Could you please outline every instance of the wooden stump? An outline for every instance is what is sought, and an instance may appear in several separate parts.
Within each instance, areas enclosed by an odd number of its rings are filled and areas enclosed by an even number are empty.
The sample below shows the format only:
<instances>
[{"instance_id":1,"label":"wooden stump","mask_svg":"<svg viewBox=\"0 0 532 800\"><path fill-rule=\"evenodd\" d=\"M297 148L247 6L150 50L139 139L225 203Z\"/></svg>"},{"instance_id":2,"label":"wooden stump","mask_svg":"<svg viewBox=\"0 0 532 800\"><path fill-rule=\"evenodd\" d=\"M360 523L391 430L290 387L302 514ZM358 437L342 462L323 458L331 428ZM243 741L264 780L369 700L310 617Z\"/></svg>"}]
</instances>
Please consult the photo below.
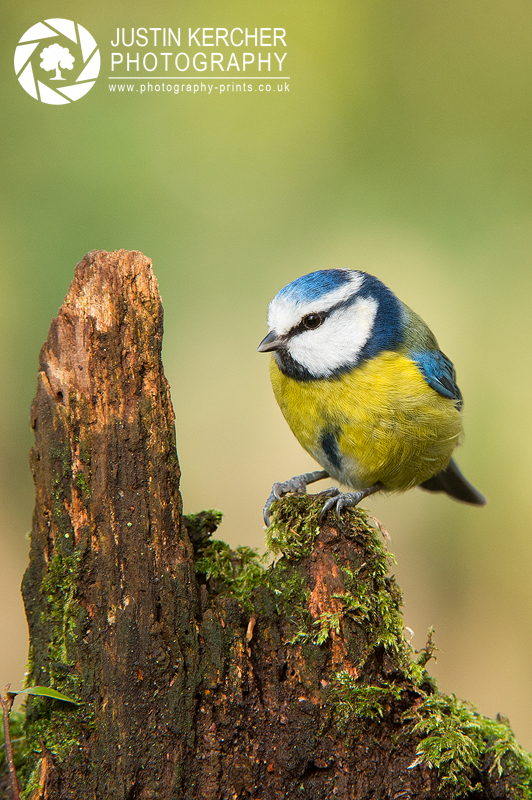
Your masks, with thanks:
<instances>
[{"instance_id":1,"label":"wooden stump","mask_svg":"<svg viewBox=\"0 0 532 800\"><path fill-rule=\"evenodd\" d=\"M235 552L210 538L217 522L211 513L183 521L172 407L161 361L162 307L150 261L139 252L90 252L77 266L74 279L41 352L37 395L31 410L36 443L30 455L36 493L29 566L22 585L30 633L29 683L49 685L80 702L78 707L31 697L26 726L30 751L25 779L27 797L51 800L232 800L237 798L366 800L471 796L477 798L517 797L515 787L528 781L527 762L510 734L498 769L493 741L504 741L504 725L483 719L480 733L473 712L436 692L424 668L431 646L415 661L403 636L399 589L387 572L389 560L378 533L363 512L347 511L341 522L331 516L323 526L318 525L320 502L307 497L286 499L275 508L270 544L282 557L268 570L245 548ZM450 752L437 759L438 743L449 741ZM468 740L458 755L452 745L462 735Z\"/></svg>"}]
</instances>

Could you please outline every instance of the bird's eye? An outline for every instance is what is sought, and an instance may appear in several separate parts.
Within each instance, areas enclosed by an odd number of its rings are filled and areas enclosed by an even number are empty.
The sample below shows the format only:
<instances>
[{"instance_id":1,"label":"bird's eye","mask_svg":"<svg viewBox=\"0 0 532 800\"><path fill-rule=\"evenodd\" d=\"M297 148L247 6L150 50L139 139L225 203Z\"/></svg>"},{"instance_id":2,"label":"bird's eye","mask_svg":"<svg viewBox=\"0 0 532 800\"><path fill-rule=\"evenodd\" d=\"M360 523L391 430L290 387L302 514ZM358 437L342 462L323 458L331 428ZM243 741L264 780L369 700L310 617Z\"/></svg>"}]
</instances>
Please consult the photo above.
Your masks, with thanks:
<instances>
[{"instance_id":1,"label":"bird's eye","mask_svg":"<svg viewBox=\"0 0 532 800\"><path fill-rule=\"evenodd\" d=\"M314 329L318 327L322 324L324 318L321 314L311 313L304 317L302 321L305 328L309 329Z\"/></svg>"}]
</instances>

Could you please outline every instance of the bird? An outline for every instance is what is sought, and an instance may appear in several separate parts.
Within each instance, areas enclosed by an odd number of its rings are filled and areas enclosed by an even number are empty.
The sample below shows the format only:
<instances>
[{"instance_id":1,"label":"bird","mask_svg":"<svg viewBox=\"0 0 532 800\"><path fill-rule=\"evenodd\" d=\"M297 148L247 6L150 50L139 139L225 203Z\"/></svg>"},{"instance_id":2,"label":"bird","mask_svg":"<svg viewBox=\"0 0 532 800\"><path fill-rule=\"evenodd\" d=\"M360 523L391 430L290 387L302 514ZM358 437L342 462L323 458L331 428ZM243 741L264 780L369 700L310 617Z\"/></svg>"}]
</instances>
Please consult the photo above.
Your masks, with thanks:
<instances>
[{"instance_id":1,"label":"bird","mask_svg":"<svg viewBox=\"0 0 532 800\"><path fill-rule=\"evenodd\" d=\"M268 306L268 332L258 346L258 352L271 352L270 376L275 398L294 436L323 469L296 476L287 481L274 483L263 511L264 521L268 526L271 504L288 493L306 493L308 485L329 477L350 490L343 493L337 486L320 493L324 499L320 522L332 508L340 519L342 511L376 492L402 492L417 486L432 492L444 492L456 500L481 507L487 499L464 477L451 454L463 439L462 409L463 403L452 361L440 350L436 338L425 322L376 277L360 270L334 268L318 270L299 277L281 289Z\"/></svg>"}]
</instances>

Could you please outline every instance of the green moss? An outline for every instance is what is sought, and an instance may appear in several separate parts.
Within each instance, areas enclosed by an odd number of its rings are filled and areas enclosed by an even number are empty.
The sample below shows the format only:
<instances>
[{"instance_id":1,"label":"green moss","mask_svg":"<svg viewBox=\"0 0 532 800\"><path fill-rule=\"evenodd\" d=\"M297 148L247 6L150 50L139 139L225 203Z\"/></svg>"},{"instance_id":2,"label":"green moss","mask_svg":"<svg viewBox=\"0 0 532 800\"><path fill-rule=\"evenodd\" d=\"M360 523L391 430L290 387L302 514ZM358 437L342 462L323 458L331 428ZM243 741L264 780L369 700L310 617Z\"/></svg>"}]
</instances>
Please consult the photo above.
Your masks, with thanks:
<instances>
[{"instance_id":1,"label":"green moss","mask_svg":"<svg viewBox=\"0 0 532 800\"><path fill-rule=\"evenodd\" d=\"M414 658L414 651L410 650L411 654L411 658L407 664L406 674L415 686L429 691L430 692L436 691L436 685L435 681L429 674L426 669L426 665L430 659L434 658L434 652L438 649L435 644L433 638L435 630L431 627L428 632L427 644L419 651L416 651L417 658Z\"/></svg>"},{"instance_id":2,"label":"green moss","mask_svg":"<svg viewBox=\"0 0 532 800\"><path fill-rule=\"evenodd\" d=\"M436 692L425 667L436 649L430 631L427 645L416 656L403 634L402 598L395 581L388 577L389 564L393 559L370 524L370 519L362 509L348 509L341 515L347 531L361 548L364 563L356 563L355 554L350 564L340 563L346 589L333 596L343 604L339 611L323 613L313 620L307 610L308 593L293 575L290 593L298 586L297 601L291 615L291 621L298 624L298 629L288 643L324 645L332 633L340 634L342 621L347 618L362 626L368 642L357 666L361 669L376 649L384 650L390 657L395 669L394 680L386 681L382 677L371 684L366 674L356 678L346 671L336 672L326 689L327 703L337 724L356 732L361 720L379 720L399 701L405 691L416 691L423 701L416 711L409 734L422 737L417 751L418 763L425 762L438 771L442 788L456 798L478 788L476 781L482 769L496 770L498 776L509 784L511 775L511 797L532 799L532 759L516 742L511 730L501 723L480 716L464 703ZM283 570L283 561L294 564L297 572L297 561L310 554L319 531L318 518L322 501L302 496L286 498L272 507L272 524L267 534L272 550L285 556L273 567L269 576L270 586L276 570Z\"/></svg>"},{"instance_id":3,"label":"green moss","mask_svg":"<svg viewBox=\"0 0 532 800\"><path fill-rule=\"evenodd\" d=\"M343 620L362 626L367 642L357 664L361 674L357 679L346 670L334 673L325 690L327 712L323 721L324 731L330 721L356 736L362 722L370 720L376 721L407 704L401 736L413 737L419 741L415 765L425 763L438 772L443 796L458 798L477 790L481 772L494 771L504 785L505 795L520 800L532 800L532 758L518 745L512 732L503 722L490 720L478 714L465 703L437 692L425 666L436 650L430 630L426 646L416 655L404 636L401 592L388 573L393 557L386 549L366 513L360 509L347 509L342 516L345 531L359 547L353 547L353 559L339 564L344 578L344 590L333 597L342 604L340 609L322 614L315 620L310 613L308 579L297 562L311 554L320 529L321 499L304 496L289 496L271 506L272 523L267 532L267 541L272 553L282 557L265 570L264 559L248 547L232 551L223 541L206 541L208 526L219 524L219 517L208 517L212 512L194 520L197 540L202 541L196 570L233 594L251 610L253 589L261 585L270 590L279 615L294 632L285 644L310 647L304 658L310 661L332 634L341 635ZM369 658L376 650L385 651L393 664L392 679L376 678L371 682L372 667ZM412 711L412 692L421 703Z\"/></svg>"},{"instance_id":4,"label":"green moss","mask_svg":"<svg viewBox=\"0 0 532 800\"><path fill-rule=\"evenodd\" d=\"M62 444L55 444L51 447L50 456L54 461L56 479L67 478L67 479L71 477L71 452L69 444L66 442Z\"/></svg>"},{"instance_id":5,"label":"green moss","mask_svg":"<svg viewBox=\"0 0 532 800\"><path fill-rule=\"evenodd\" d=\"M76 667L73 655L79 636L80 618L84 613L77 596L77 589L82 562L82 553L78 550L67 551L62 545L50 561L47 572L41 584L41 591L45 601L45 607L42 613L42 625L47 630L48 640L47 659L39 665L39 673L35 674L36 666L29 667L29 679L58 690L74 700L81 700L81 677ZM24 797L29 797L33 789L37 786L42 753L47 750L56 762L82 758L81 740L84 734L93 724L92 712L82 704L78 707L60 701L47 698L31 697L27 703L26 733L27 759L23 767ZM33 664L33 653L30 652L30 663Z\"/></svg>"},{"instance_id":6,"label":"green moss","mask_svg":"<svg viewBox=\"0 0 532 800\"><path fill-rule=\"evenodd\" d=\"M400 609L402 602L401 594L395 583L387 579L381 571L381 563L377 562L364 563L355 574L349 568L341 567L345 577L346 592L334 596L342 600L344 607L344 614L349 616L356 622L364 625L365 632L369 636L368 655L378 647L382 647L391 654L401 657L404 667L410 660L410 649L404 638L403 631L403 621Z\"/></svg>"},{"instance_id":7,"label":"green moss","mask_svg":"<svg viewBox=\"0 0 532 800\"><path fill-rule=\"evenodd\" d=\"M470 705L450 696L436 692L426 696L422 703L414 710L410 709L403 714L403 722L413 721L412 729L406 728L406 735L421 736L412 768L424 763L437 770L442 791L449 797L458 798L483 789L479 782L481 772L495 773L505 785L504 796L520 800L532 800L532 756L517 743L509 725L499 720L492 720L477 713ZM343 730L349 730L356 735L363 720L380 720L395 701L399 701L404 690L409 688L407 684L381 680L375 685L362 682L344 670L334 675L327 688L327 701L332 710L334 722Z\"/></svg>"},{"instance_id":8,"label":"green moss","mask_svg":"<svg viewBox=\"0 0 532 800\"><path fill-rule=\"evenodd\" d=\"M292 610L299 608L306 611L310 592L307 587L304 577L298 567L286 560L282 559L269 568L265 576L265 583L272 592L275 599L278 613L289 618Z\"/></svg>"},{"instance_id":9,"label":"green moss","mask_svg":"<svg viewBox=\"0 0 532 800\"><path fill-rule=\"evenodd\" d=\"M312 622L312 629L309 630L301 629L289 640L288 644L306 643L310 642L317 645L322 645L327 641L332 632L340 636L340 623L342 612L325 612Z\"/></svg>"},{"instance_id":10,"label":"green moss","mask_svg":"<svg viewBox=\"0 0 532 800\"><path fill-rule=\"evenodd\" d=\"M381 542L374 528L369 523L367 513L360 509L348 509L343 514L343 520L349 530L354 531L357 542L362 545L365 559L359 566L342 564L341 568L344 574L345 592L334 596L344 604L341 611L324 613L314 621L307 612L300 615L302 625L290 640L292 644L313 643L320 646L325 643L333 631L339 635L342 616L347 616L363 626L369 640L366 657L377 648L382 647L408 672L411 665L411 649L403 636L403 618L400 610L402 603L401 593L394 581L388 578L389 563L394 559ZM272 505L272 523L267 533L267 541L274 553L282 553L285 559L294 562L310 554L320 530L319 519L323 503L321 498L305 496L290 496Z\"/></svg>"},{"instance_id":11,"label":"green moss","mask_svg":"<svg viewBox=\"0 0 532 800\"><path fill-rule=\"evenodd\" d=\"M294 643L294 639L301 633L305 633L310 630L313 622L308 607L309 592L303 575L295 564L285 559L281 559L266 571L263 578L263 583L271 592L273 596L277 613L292 627L296 629L296 633L287 643Z\"/></svg>"},{"instance_id":12,"label":"green moss","mask_svg":"<svg viewBox=\"0 0 532 800\"><path fill-rule=\"evenodd\" d=\"M367 515L362 509L351 509L344 512L343 517L346 526L355 531L364 548L366 560L359 568L341 565L345 579L346 591L335 598L343 601L343 609L339 612L326 612L313 621L308 614L302 615L304 624L289 641L293 644L311 642L318 645L324 644L332 631L340 634L340 619L346 614L372 634L368 653L380 646L391 652L404 657L405 666L410 662L409 647L403 638L403 620L400 612L401 596L397 586L387 576L390 560L394 559L380 541L374 528L369 525ZM320 532L319 517L323 503L322 498L305 496L289 496L273 504L271 511L272 522L267 532L268 545L274 554L282 553L285 558L292 561L297 561L311 553L316 539Z\"/></svg>"},{"instance_id":13,"label":"green moss","mask_svg":"<svg viewBox=\"0 0 532 800\"><path fill-rule=\"evenodd\" d=\"M263 581L265 556L260 556L256 550L242 545L233 550L225 542L218 540L211 540L201 549L201 554L196 561L196 573L200 576L204 576L205 580L211 582L218 593L226 591L238 598L247 609L252 611L251 593Z\"/></svg>"},{"instance_id":14,"label":"green moss","mask_svg":"<svg viewBox=\"0 0 532 800\"><path fill-rule=\"evenodd\" d=\"M399 698L402 690L400 686L392 682L382 682L378 685L374 685L361 683L347 671L343 670L334 674L327 691L328 701L333 705L335 719L342 728L352 725L356 726L358 721L369 719L379 719L383 717L385 708L393 700Z\"/></svg>"},{"instance_id":15,"label":"green moss","mask_svg":"<svg viewBox=\"0 0 532 800\"><path fill-rule=\"evenodd\" d=\"M438 771L442 786L451 790L454 797L460 797L480 788L477 782L478 771L491 763L490 771L495 770L500 778L511 773L511 794L504 794L519 800L529 800L532 796L532 757L517 743L510 727L499 721L495 721L478 714L471 706L453 696L437 693L426 698L416 710L413 732L423 736L417 750L418 763L425 762Z\"/></svg>"},{"instance_id":16,"label":"green moss","mask_svg":"<svg viewBox=\"0 0 532 800\"><path fill-rule=\"evenodd\" d=\"M30 641L29 649L28 658L24 680L24 685L25 689L29 685L31 685L31 679L35 672L34 649L32 644Z\"/></svg>"},{"instance_id":17,"label":"green moss","mask_svg":"<svg viewBox=\"0 0 532 800\"><path fill-rule=\"evenodd\" d=\"M347 510L350 525L356 532L357 540L363 545L364 562L356 568L341 567L345 580L346 592L338 597L344 601L344 610L352 619L363 624L370 640L368 653L379 647L384 648L404 670L409 668L412 650L404 637L404 624L401 611L402 603L402 595L394 579L388 576L390 565L396 563L394 556L386 548L366 511L357 508Z\"/></svg>"},{"instance_id":18,"label":"green moss","mask_svg":"<svg viewBox=\"0 0 532 800\"><path fill-rule=\"evenodd\" d=\"M53 472L52 495L53 500L51 510L52 517L60 537L66 539L71 539L73 533L70 518L66 510L66 501L65 492L69 497L70 489L70 481L72 476L71 453L69 443L59 445L56 444L51 448L50 455L53 462Z\"/></svg>"},{"instance_id":19,"label":"green moss","mask_svg":"<svg viewBox=\"0 0 532 800\"><path fill-rule=\"evenodd\" d=\"M27 738L28 750L32 750L37 757L42 753L43 747L59 761L63 761L70 758L80 751L79 738L79 728L76 722L81 722L81 713L70 708L64 709L60 707L66 705L57 701L48 701L44 700L37 701L40 707L33 710L32 714L38 714L39 718L32 722Z\"/></svg>"},{"instance_id":20,"label":"green moss","mask_svg":"<svg viewBox=\"0 0 532 800\"><path fill-rule=\"evenodd\" d=\"M91 452L92 450L90 441L87 439L79 440L79 457L82 463L89 465L91 458Z\"/></svg>"},{"instance_id":21,"label":"green moss","mask_svg":"<svg viewBox=\"0 0 532 800\"><path fill-rule=\"evenodd\" d=\"M88 725L84 709L77 709L69 704L43 698L32 698L31 710L26 725L26 746L27 757L22 766L23 798L28 798L37 787L43 751L47 752L56 763L73 762L81 762L83 755L80 731Z\"/></svg>"},{"instance_id":22,"label":"green moss","mask_svg":"<svg viewBox=\"0 0 532 800\"><path fill-rule=\"evenodd\" d=\"M428 697L416 712L417 720L412 732L422 734L423 738L417 748L417 763L425 762L439 771L442 787L451 788L457 797L477 788L472 782L474 770L478 768L484 748L480 721L464 703L444 695L436 694Z\"/></svg>"},{"instance_id":23,"label":"green moss","mask_svg":"<svg viewBox=\"0 0 532 800\"><path fill-rule=\"evenodd\" d=\"M184 522L195 553L195 570L200 582L208 583L209 589L216 594L225 592L233 595L251 612L253 608L251 597L252 592L263 580L267 555L262 556L253 548L242 546L232 550L226 542L210 538L217 529L222 519L222 513L213 509L184 516Z\"/></svg>"},{"instance_id":24,"label":"green moss","mask_svg":"<svg viewBox=\"0 0 532 800\"><path fill-rule=\"evenodd\" d=\"M437 770L442 790L456 799L476 790L480 770L493 770L512 791L504 795L521 800L532 800L532 759L517 743L508 725L482 717L464 702L431 690L431 681L425 668L435 649L431 636L416 658L404 637L400 590L388 574L391 556L382 543L364 510L349 509L342 514L347 533L361 547L353 549L353 559L340 565L344 580L344 591L333 596L342 607L313 619L310 613L308 579L298 561L311 554L319 532L320 498L290 496L273 505L267 540L272 552L283 557L266 569L266 558L250 547L231 548L224 542L210 538L220 523L222 514L213 510L186 516L185 523L196 553L196 572L214 594L226 592L234 596L250 613L253 609L253 593L260 585L270 592L279 615L294 632L287 644L309 645L316 658L332 633L341 635L343 619L363 627L367 643L357 666L361 668L378 648L388 654L393 664L393 680L377 679L370 683L370 668L358 679L345 670L335 673L324 690L329 714L324 716L324 728L331 721L356 735L363 720L379 721L409 695L403 693L413 691L421 703L413 711L410 697L402 734L419 740L416 765L424 763ZM77 636L80 610L76 592L82 554L65 546L51 560L41 588L47 602L42 623L50 629L48 677L51 685L78 700L80 679L69 654ZM45 748L55 760L83 758L80 739L92 722L83 708L70 708L61 703L33 698L27 722L27 775L25 798L37 786L41 754ZM86 486L80 472L75 479L83 492ZM61 460L63 475L57 474L58 498L65 466ZM20 764L25 760L21 749Z\"/></svg>"},{"instance_id":25,"label":"green moss","mask_svg":"<svg viewBox=\"0 0 532 800\"><path fill-rule=\"evenodd\" d=\"M266 533L266 540L269 550L275 555L283 554L287 558L298 560L310 554L316 539L320 532L319 519L323 504L323 499L308 496L289 495L281 500L274 503L270 511L271 523Z\"/></svg>"},{"instance_id":26,"label":"green moss","mask_svg":"<svg viewBox=\"0 0 532 800\"><path fill-rule=\"evenodd\" d=\"M75 476L74 480L81 492L83 502L85 503L91 498L91 493L86 477L82 471L78 471Z\"/></svg>"},{"instance_id":27,"label":"green moss","mask_svg":"<svg viewBox=\"0 0 532 800\"><path fill-rule=\"evenodd\" d=\"M62 550L58 550L50 561L47 572L42 582L41 591L46 599L46 609L43 613L43 625L49 628L49 643L48 648L50 681L54 688L59 688L67 694L78 687L68 685L57 687L57 682L70 684L73 680L66 680L68 674L78 674L73 670L74 664L69 659L69 646L77 641L78 618L81 610L77 597L77 586L82 556L78 549L67 554Z\"/></svg>"}]
</instances>

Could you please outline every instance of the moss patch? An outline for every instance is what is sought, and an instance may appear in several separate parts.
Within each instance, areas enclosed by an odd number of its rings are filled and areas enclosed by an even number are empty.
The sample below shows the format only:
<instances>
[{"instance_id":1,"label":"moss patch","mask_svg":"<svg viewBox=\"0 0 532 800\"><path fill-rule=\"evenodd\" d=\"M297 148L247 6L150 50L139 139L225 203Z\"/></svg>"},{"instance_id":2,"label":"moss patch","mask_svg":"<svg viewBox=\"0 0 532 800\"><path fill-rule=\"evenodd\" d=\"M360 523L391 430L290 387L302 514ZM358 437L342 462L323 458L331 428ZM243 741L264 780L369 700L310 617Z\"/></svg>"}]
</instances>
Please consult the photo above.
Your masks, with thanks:
<instances>
[{"instance_id":1,"label":"moss patch","mask_svg":"<svg viewBox=\"0 0 532 800\"><path fill-rule=\"evenodd\" d=\"M21 775L24 788L22 798L29 798L38 785L42 754L46 751L56 763L72 762L81 764L83 757L80 731L87 726L87 715L83 708L77 709L68 703L42 698L32 698L26 723L26 750L27 756Z\"/></svg>"},{"instance_id":2,"label":"moss patch","mask_svg":"<svg viewBox=\"0 0 532 800\"><path fill-rule=\"evenodd\" d=\"M56 689L75 700L81 700L81 678L71 654L78 639L81 619L85 613L78 600L77 589L82 562L82 552L76 549L67 550L71 543L60 546L51 560L40 588L46 604L42 612L43 622L49 629L47 658L38 675L34 675L34 668L29 669L30 680ZM40 766L43 749L57 762L81 758L82 751L80 742L83 734L92 724L92 716L85 706L74 707L70 704L48 698L32 697L27 700L26 733L27 758L22 771L22 776L25 787L23 797L29 797L32 791L38 784Z\"/></svg>"},{"instance_id":3,"label":"moss patch","mask_svg":"<svg viewBox=\"0 0 532 800\"><path fill-rule=\"evenodd\" d=\"M307 598L303 598L299 605L301 626L290 640L292 644L324 644L332 633L340 634L342 617L348 617L357 624L363 625L369 639L366 658L378 648L384 648L413 678L414 670L411 647L404 639L401 609L402 599L400 591L394 581L388 577L389 565L395 561L381 541L366 512L357 508L343 511L341 527L363 548L364 558L363 563L339 564L344 576L345 591L332 597L342 602L342 610L335 612L326 612L314 620L303 606ZM272 522L267 532L267 540L272 552L283 556L272 569L268 579L271 586L276 570L282 567L284 561L294 563L311 554L316 540L320 532L319 519L323 503L323 498L308 496L289 496L273 504L271 511ZM417 680L422 680L423 670L418 670Z\"/></svg>"},{"instance_id":4,"label":"moss patch","mask_svg":"<svg viewBox=\"0 0 532 800\"><path fill-rule=\"evenodd\" d=\"M250 613L253 609L251 597L253 591L263 580L267 555L261 556L256 549L244 546L240 546L233 550L223 541L209 538L221 522L222 514L214 510L185 516L185 524L194 547L196 559L195 568L200 583L206 583L215 594L226 592L236 597Z\"/></svg>"},{"instance_id":5,"label":"moss patch","mask_svg":"<svg viewBox=\"0 0 532 800\"><path fill-rule=\"evenodd\" d=\"M375 723L393 714L398 721L396 745L401 738L416 754L410 769L425 765L436 771L443 798L459 798L483 789L479 782L495 775L501 787L501 795L521 800L532 800L532 758L517 743L511 729L501 720L494 721L478 714L471 706L437 691L425 668L435 649L431 633L425 648L416 655L403 635L400 591L388 572L393 558L381 541L364 510L348 508L342 516L341 531L353 541L353 556L335 555L343 580L342 591L331 596L341 605L337 611L327 611L314 620L309 610L309 568L299 563L312 554L320 529L321 498L290 496L273 505L267 540L272 553L281 557L267 568L267 557L248 547L231 548L225 542L211 538L221 520L221 512L209 511L185 517L185 524L194 545L197 577L211 595L231 594L251 616L259 599L267 596L288 630L286 645L304 645L304 659L327 657L327 641L361 625L366 642L357 664L358 678L346 670L334 672L323 689L323 734L332 725L345 730L347 740L354 744L364 724ZM50 685L79 700L80 678L69 656L79 631L81 609L75 593L82 559L69 541L51 560L41 588L47 606L43 613L51 630L48 677ZM85 708L33 697L28 705L26 743L17 735L23 716L13 717L12 735L22 740L18 752L19 766L26 770L24 798L37 786L43 748L56 760L83 760L81 741L91 724ZM377 666L384 653L387 657L386 672Z\"/></svg>"},{"instance_id":6,"label":"moss patch","mask_svg":"<svg viewBox=\"0 0 532 800\"><path fill-rule=\"evenodd\" d=\"M532 757L516 741L513 733L508 725L500 721L492 720L477 713L472 706L452 696L436 693L427 697L415 711L413 732L422 735L417 751L417 764L425 762L438 770L442 787L450 789L454 797L460 797L477 790L482 790L479 781L480 771L488 768L490 772L495 771L500 779L510 772L512 779L506 781L506 796L522 800L527 800L532 797Z\"/></svg>"},{"instance_id":7,"label":"moss patch","mask_svg":"<svg viewBox=\"0 0 532 800\"><path fill-rule=\"evenodd\" d=\"M383 717L386 708L393 699L398 700L401 694L402 687L395 683L383 682L379 685L373 685L360 683L346 671L340 671L335 674L328 688L328 701L333 705L335 720L344 729L349 726L356 727L359 721L370 719L379 719Z\"/></svg>"},{"instance_id":8,"label":"moss patch","mask_svg":"<svg viewBox=\"0 0 532 800\"><path fill-rule=\"evenodd\" d=\"M314 496L302 495L289 495L281 500L274 502L270 511L271 523L266 533L266 541L268 548L274 556L281 554L290 559L297 560L310 555L315 541L320 532L319 519L323 504L323 500Z\"/></svg>"},{"instance_id":9,"label":"moss patch","mask_svg":"<svg viewBox=\"0 0 532 800\"><path fill-rule=\"evenodd\" d=\"M239 599L246 608L252 608L251 599L252 591L263 582L265 556L259 555L257 550L242 545L233 550L225 542L218 540L211 540L202 550L200 557L196 560L196 573L214 586L217 594L225 590Z\"/></svg>"},{"instance_id":10,"label":"moss patch","mask_svg":"<svg viewBox=\"0 0 532 800\"><path fill-rule=\"evenodd\" d=\"M42 582L41 590L46 600L46 609L43 613L43 625L53 623L48 647L50 684L70 696L74 693L74 699L77 699L78 686L74 664L69 658L70 645L77 641L78 619L81 611L77 596L77 586L82 556L78 549L68 553L58 550L49 563L47 572ZM42 677L38 680L42 683Z\"/></svg>"}]
</instances>

